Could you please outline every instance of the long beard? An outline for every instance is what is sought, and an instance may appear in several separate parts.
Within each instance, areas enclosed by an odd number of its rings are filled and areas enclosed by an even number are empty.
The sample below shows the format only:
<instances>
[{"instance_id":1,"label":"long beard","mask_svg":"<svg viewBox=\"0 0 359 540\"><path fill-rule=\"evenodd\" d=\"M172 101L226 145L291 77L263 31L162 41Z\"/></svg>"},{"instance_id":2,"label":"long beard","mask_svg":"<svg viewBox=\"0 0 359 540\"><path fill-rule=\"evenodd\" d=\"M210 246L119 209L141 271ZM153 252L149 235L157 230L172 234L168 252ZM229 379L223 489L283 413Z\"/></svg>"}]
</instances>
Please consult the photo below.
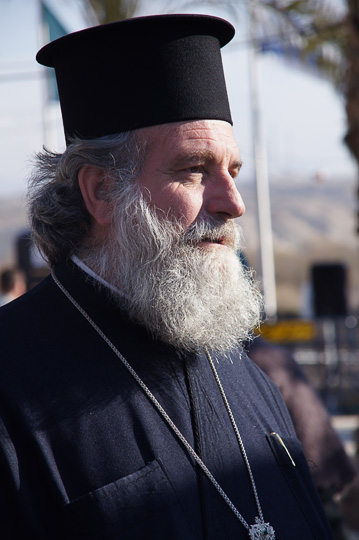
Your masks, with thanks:
<instances>
[{"instance_id":1,"label":"long beard","mask_svg":"<svg viewBox=\"0 0 359 540\"><path fill-rule=\"evenodd\" d=\"M121 293L111 292L112 298L126 309L132 320L145 326L151 333L165 342L183 351L194 351L201 347L205 347L212 351L227 352L244 340L249 339L255 326L259 324L262 305L262 298L250 274L242 265L237 255L240 233L234 223L215 220L201 221L184 230L181 224L166 218L159 218L144 199L138 187L134 183L118 193L114 211L113 225L107 242L82 252L80 256L86 264ZM206 247L206 242L215 242L226 244L226 248L216 249Z\"/></svg>"}]
</instances>

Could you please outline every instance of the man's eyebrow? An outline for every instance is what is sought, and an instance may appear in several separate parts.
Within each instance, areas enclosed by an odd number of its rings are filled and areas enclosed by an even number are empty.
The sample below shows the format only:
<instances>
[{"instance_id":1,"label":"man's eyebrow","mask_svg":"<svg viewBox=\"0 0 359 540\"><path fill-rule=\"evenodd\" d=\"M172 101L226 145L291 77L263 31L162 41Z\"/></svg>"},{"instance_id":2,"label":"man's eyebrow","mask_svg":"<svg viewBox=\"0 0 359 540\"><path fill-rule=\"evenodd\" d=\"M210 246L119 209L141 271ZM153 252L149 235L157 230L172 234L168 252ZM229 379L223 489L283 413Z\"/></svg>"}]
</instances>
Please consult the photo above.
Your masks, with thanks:
<instances>
[{"instance_id":1,"label":"man's eyebrow","mask_svg":"<svg viewBox=\"0 0 359 540\"><path fill-rule=\"evenodd\" d=\"M173 161L173 166L180 166L184 164L191 163L207 161L216 161L215 153L210 150L194 150L192 151L184 151L177 154ZM238 158L230 162L229 167L232 170L240 170L242 166L242 160Z\"/></svg>"},{"instance_id":2,"label":"man's eyebrow","mask_svg":"<svg viewBox=\"0 0 359 540\"><path fill-rule=\"evenodd\" d=\"M193 150L189 151L183 151L177 154L174 160L174 164L180 164L190 162L209 160L214 160L215 158L214 153L209 150Z\"/></svg>"}]
</instances>

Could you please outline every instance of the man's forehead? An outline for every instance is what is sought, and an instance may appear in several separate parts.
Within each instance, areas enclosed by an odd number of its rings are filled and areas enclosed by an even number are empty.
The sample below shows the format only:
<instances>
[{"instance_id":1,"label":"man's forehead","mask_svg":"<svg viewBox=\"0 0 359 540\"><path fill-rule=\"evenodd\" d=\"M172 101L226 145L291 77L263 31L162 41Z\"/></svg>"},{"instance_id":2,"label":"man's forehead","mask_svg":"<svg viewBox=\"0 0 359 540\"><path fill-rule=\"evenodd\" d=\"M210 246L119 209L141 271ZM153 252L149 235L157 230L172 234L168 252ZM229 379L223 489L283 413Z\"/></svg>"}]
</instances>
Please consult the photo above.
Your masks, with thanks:
<instances>
[{"instance_id":1,"label":"man's forehead","mask_svg":"<svg viewBox=\"0 0 359 540\"><path fill-rule=\"evenodd\" d=\"M215 143L233 151L238 151L233 132L232 126L227 122L219 120L196 120L190 121L165 124L138 129L136 132L140 140L146 144L148 150L163 147L163 144L170 144L177 148L190 148L203 146L204 148L208 144Z\"/></svg>"}]
</instances>

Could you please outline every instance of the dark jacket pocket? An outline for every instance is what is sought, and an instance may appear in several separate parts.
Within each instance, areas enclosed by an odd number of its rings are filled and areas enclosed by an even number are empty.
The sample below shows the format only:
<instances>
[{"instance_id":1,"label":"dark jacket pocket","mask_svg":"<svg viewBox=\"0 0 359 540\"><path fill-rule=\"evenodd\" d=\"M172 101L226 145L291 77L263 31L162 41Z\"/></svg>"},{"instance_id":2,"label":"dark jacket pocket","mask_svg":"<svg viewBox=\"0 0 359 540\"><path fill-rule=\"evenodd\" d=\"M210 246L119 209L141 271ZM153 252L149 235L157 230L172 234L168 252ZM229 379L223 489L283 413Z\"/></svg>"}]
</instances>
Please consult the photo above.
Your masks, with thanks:
<instances>
[{"instance_id":1,"label":"dark jacket pocket","mask_svg":"<svg viewBox=\"0 0 359 540\"><path fill-rule=\"evenodd\" d=\"M302 512L302 518L306 521L308 526L312 533L312 538L319 540L332 540L333 537L318 494L312 480L302 449L300 442L295 438L287 437L282 437L276 433L272 433L266 436L270 446L278 465L293 496L296 501L298 510Z\"/></svg>"},{"instance_id":2,"label":"dark jacket pocket","mask_svg":"<svg viewBox=\"0 0 359 540\"><path fill-rule=\"evenodd\" d=\"M103 540L166 539L191 539L195 538L170 481L160 461L155 460L134 473L76 499L65 506L66 521L68 534L65 538L80 540Z\"/></svg>"}]
</instances>

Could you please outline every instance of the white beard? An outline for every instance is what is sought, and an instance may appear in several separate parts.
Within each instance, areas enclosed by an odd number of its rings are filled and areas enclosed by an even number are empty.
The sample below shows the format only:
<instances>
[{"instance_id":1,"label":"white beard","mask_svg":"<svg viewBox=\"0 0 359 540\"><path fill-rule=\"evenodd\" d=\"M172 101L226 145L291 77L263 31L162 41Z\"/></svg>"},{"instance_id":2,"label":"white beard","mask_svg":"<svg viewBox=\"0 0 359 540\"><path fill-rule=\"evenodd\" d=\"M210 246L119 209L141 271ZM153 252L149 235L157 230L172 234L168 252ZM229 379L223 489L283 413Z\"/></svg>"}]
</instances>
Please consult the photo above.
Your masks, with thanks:
<instances>
[{"instance_id":1,"label":"white beard","mask_svg":"<svg viewBox=\"0 0 359 540\"><path fill-rule=\"evenodd\" d=\"M137 185L132 183L116 195L112 227L107 243L96 243L80 253L80 258L101 277L123 293L121 296L111 291L111 295L120 306L125 307L132 320L145 326L154 336L183 351L194 351L203 346L212 351L227 352L243 341L249 339L254 328L259 324L262 306L262 298L248 271L242 265L238 257L239 230L232 221L201 221L184 230L180 223L171 221L167 218L159 218L144 199ZM199 247L198 243L204 239L208 241L225 240L226 248Z\"/></svg>"}]
</instances>

